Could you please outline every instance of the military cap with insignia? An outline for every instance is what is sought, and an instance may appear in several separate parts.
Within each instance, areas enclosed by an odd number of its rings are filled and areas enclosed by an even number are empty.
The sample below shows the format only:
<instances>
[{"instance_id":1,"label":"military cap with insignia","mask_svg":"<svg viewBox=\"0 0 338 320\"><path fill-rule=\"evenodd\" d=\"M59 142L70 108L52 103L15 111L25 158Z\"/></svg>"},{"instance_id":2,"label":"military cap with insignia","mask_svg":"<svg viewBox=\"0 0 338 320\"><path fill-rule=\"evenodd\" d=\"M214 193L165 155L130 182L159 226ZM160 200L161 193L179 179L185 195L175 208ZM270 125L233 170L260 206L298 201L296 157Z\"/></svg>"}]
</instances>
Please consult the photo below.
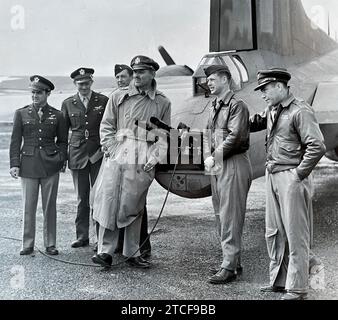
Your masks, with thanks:
<instances>
[{"instance_id":1,"label":"military cap with insignia","mask_svg":"<svg viewBox=\"0 0 338 320\"><path fill-rule=\"evenodd\" d=\"M259 70L257 74L258 86L254 89L255 91L260 90L268 84L272 82L284 82L286 85L291 78L291 74L284 68L271 68L267 70Z\"/></svg>"},{"instance_id":2,"label":"military cap with insignia","mask_svg":"<svg viewBox=\"0 0 338 320\"><path fill-rule=\"evenodd\" d=\"M156 62L152 59L148 57L140 55L138 55L132 59L130 65L133 70L148 69L156 71L159 69L159 66L157 62Z\"/></svg>"},{"instance_id":3,"label":"military cap with insignia","mask_svg":"<svg viewBox=\"0 0 338 320\"><path fill-rule=\"evenodd\" d=\"M94 72L95 72L94 69L90 68L86 68L82 67L72 72L70 76L74 81L79 82L86 82L84 81L92 80Z\"/></svg>"},{"instance_id":4,"label":"military cap with insignia","mask_svg":"<svg viewBox=\"0 0 338 320\"><path fill-rule=\"evenodd\" d=\"M204 69L204 70L206 77L208 77L213 74L217 72L224 72L228 74L230 78L231 74L230 71L228 67L224 65L212 65L208 67Z\"/></svg>"},{"instance_id":5,"label":"military cap with insignia","mask_svg":"<svg viewBox=\"0 0 338 320\"><path fill-rule=\"evenodd\" d=\"M130 75L134 74L133 73L133 71L128 65L122 64L116 64L115 67L115 76L121 72L125 70L127 70Z\"/></svg>"},{"instance_id":6,"label":"military cap with insignia","mask_svg":"<svg viewBox=\"0 0 338 320\"><path fill-rule=\"evenodd\" d=\"M55 88L53 83L47 79L39 75L34 75L30 77L30 82L31 80L30 87L31 89L40 90L44 90L51 91Z\"/></svg>"}]
</instances>

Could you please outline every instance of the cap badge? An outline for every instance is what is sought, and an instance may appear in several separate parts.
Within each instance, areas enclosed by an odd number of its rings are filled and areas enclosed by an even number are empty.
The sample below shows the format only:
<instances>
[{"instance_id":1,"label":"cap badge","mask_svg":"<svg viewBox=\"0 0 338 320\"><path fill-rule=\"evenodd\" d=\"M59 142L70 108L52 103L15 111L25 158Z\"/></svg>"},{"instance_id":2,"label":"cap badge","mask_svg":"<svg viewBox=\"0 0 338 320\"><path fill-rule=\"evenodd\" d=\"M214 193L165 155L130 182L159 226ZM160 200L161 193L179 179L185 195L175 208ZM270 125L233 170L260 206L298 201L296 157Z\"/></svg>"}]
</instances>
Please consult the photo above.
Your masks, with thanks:
<instances>
[{"instance_id":1,"label":"cap badge","mask_svg":"<svg viewBox=\"0 0 338 320\"><path fill-rule=\"evenodd\" d=\"M85 70L83 69L82 69L79 71L80 75L84 75L85 74Z\"/></svg>"},{"instance_id":2,"label":"cap badge","mask_svg":"<svg viewBox=\"0 0 338 320\"><path fill-rule=\"evenodd\" d=\"M37 77L35 77L34 80L35 83L37 83L41 80Z\"/></svg>"},{"instance_id":3,"label":"cap badge","mask_svg":"<svg viewBox=\"0 0 338 320\"><path fill-rule=\"evenodd\" d=\"M140 62L140 58L138 56L135 60L135 64L139 64Z\"/></svg>"}]
</instances>

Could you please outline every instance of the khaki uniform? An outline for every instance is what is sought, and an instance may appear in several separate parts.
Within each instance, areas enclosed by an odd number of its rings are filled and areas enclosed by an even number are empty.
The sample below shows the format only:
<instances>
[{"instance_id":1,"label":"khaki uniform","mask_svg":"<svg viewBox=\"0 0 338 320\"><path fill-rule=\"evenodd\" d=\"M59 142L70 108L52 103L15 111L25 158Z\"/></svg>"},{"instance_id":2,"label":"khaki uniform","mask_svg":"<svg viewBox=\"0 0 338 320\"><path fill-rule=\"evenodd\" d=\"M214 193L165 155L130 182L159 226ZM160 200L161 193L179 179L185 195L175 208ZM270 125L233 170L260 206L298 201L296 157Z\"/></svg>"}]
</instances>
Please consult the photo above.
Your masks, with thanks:
<instances>
[{"instance_id":1,"label":"khaki uniform","mask_svg":"<svg viewBox=\"0 0 338 320\"><path fill-rule=\"evenodd\" d=\"M237 98L234 93L229 91L224 98L214 102L214 108L211 110L207 128L211 137L210 142L206 133L204 136L204 144L205 158L213 154L216 163L215 167L220 166L220 170L211 174L212 200L220 235L223 255L223 261L221 267L230 271L235 271L240 258L242 234L245 216L247 195L252 181L252 170L250 161L246 151L249 149L249 113L248 108L245 103Z\"/></svg>"},{"instance_id":2,"label":"khaki uniform","mask_svg":"<svg viewBox=\"0 0 338 320\"><path fill-rule=\"evenodd\" d=\"M274 122L271 117L272 109L267 109L261 114L251 117L251 131L256 131L267 129L267 139L266 186L267 190L266 201L266 239L270 262L270 285L285 287L289 292L300 293L306 293L308 289L308 283L311 229L312 201L313 190L311 172L325 152L325 147L322 134L311 107L305 102L297 99L291 94L278 106Z\"/></svg>"}]
</instances>

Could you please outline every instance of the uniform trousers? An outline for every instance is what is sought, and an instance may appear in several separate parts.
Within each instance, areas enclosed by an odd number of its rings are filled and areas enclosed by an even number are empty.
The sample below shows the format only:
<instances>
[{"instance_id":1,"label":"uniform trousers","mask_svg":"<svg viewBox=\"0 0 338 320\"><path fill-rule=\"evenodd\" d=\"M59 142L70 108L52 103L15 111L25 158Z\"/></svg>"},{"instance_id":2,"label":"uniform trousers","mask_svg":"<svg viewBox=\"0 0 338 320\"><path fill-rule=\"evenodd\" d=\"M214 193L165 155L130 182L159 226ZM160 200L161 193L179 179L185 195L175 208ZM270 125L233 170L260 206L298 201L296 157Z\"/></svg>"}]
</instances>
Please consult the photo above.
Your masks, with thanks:
<instances>
[{"instance_id":1,"label":"uniform trousers","mask_svg":"<svg viewBox=\"0 0 338 320\"><path fill-rule=\"evenodd\" d=\"M311 230L312 200L312 178L310 176L301 181L294 169L273 173L266 172L266 240L268 252L270 259L270 284L276 286L284 287L288 292L301 293L307 292L308 288Z\"/></svg>"},{"instance_id":2,"label":"uniform trousers","mask_svg":"<svg viewBox=\"0 0 338 320\"><path fill-rule=\"evenodd\" d=\"M39 194L39 190L41 186L42 209L44 218L43 223L43 232L44 246L47 247L56 246L56 221L57 217L56 212L56 203L59 181L59 173L52 176L44 178L26 178L22 177L21 181L23 193L23 236L22 249L29 248L33 248L35 243L36 215Z\"/></svg>"},{"instance_id":3,"label":"uniform trousers","mask_svg":"<svg viewBox=\"0 0 338 320\"><path fill-rule=\"evenodd\" d=\"M211 175L212 201L216 217L216 223L219 231L223 256L223 261L221 267L230 271L235 271L239 263L241 248L242 234L245 217L247 196L252 180L252 170L249 158L247 153L241 153L233 156L223 161L223 167L220 174Z\"/></svg>"},{"instance_id":4,"label":"uniform trousers","mask_svg":"<svg viewBox=\"0 0 338 320\"><path fill-rule=\"evenodd\" d=\"M124 228L124 235L123 250L122 254L126 257L135 257L140 256L139 247L140 233L141 229L142 217L140 213L132 223ZM118 243L120 229L116 228L115 230L106 229L100 225L99 227L98 244L98 254L105 253L113 256L115 250Z\"/></svg>"},{"instance_id":5,"label":"uniform trousers","mask_svg":"<svg viewBox=\"0 0 338 320\"><path fill-rule=\"evenodd\" d=\"M76 228L76 234L77 240L81 240L85 241L89 239L90 212L90 205L89 201L90 193L91 188L94 184L100 169L102 159L92 164L89 160L87 164L83 169L71 170L73 179L74 187L77 194L77 213L75 222ZM98 226L96 226L96 233L98 230Z\"/></svg>"}]
</instances>

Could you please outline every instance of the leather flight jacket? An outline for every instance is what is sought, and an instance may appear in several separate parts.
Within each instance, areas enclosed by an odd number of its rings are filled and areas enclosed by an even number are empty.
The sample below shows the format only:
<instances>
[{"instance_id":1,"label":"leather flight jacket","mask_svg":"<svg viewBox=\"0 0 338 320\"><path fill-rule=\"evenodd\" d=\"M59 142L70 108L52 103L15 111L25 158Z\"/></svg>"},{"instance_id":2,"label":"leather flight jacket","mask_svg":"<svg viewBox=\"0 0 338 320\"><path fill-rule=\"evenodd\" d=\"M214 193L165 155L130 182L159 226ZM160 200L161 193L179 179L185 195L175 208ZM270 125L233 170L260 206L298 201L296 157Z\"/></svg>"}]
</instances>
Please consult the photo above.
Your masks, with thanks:
<instances>
[{"instance_id":1,"label":"leather flight jacket","mask_svg":"<svg viewBox=\"0 0 338 320\"><path fill-rule=\"evenodd\" d=\"M324 143L324 139L317 122L312 107L302 100L297 99L291 94L285 98L277 108L277 113L273 122L271 116L271 109L267 108L263 113L254 115L250 119L250 128L251 132L261 131L267 128L266 143L266 148L267 154L266 167L269 173L274 173L295 168L300 179L302 180L307 177L324 154L326 150Z\"/></svg>"},{"instance_id":2,"label":"leather flight jacket","mask_svg":"<svg viewBox=\"0 0 338 320\"><path fill-rule=\"evenodd\" d=\"M245 102L237 98L235 94L230 90L222 101L216 105L216 99L213 103L213 107L209 115L207 129L204 133L204 156L205 160L208 156L212 156L216 159L221 159L225 160L236 154L245 153L249 148L250 141L249 118L249 111Z\"/></svg>"}]
</instances>

